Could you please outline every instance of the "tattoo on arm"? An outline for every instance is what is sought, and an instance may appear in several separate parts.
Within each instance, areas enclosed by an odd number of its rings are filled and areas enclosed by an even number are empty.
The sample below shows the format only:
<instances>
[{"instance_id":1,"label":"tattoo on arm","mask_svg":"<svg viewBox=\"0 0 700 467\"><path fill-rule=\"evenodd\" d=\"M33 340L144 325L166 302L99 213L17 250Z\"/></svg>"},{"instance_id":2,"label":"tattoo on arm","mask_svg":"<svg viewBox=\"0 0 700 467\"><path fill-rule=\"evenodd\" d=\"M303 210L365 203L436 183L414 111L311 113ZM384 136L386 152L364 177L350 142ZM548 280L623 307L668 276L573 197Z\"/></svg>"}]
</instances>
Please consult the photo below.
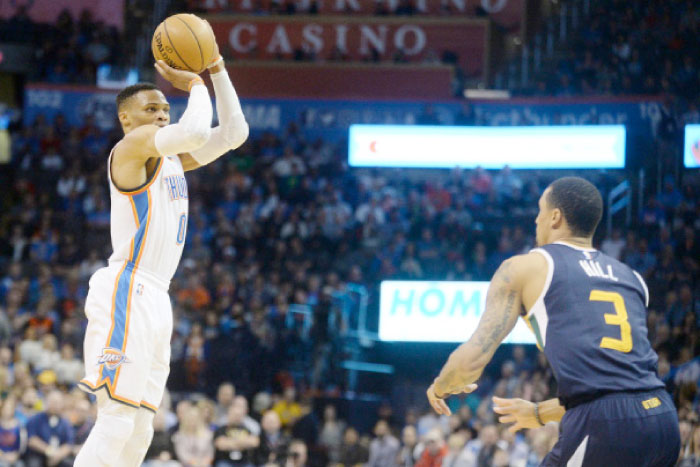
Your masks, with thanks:
<instances>
[{"instance_id":1,"label":"tattoo on arm","mask_svg":"<svg viewBox=\"0 0 700 467\"><path fill-rule=\"evenodd\" d=\"M479 378L486 364L500 343L515 325L521 306L520 292L516 285L512 261L505 261L494 275L488 290L486 302L486 309L475 332L469 341L461 346L451 355L435 383L435 389L439 396L458 391Z\"/></svg>"},{"instance_id":2,"label":"tattoo on arm","mask_svg":"<svg viewBox=\"0 0 700 467\"><path fill-rule=\"evenodd\" d=\"M505 261L494 275L489 288L486 303L486 309L475 334L475 342L480 348L482 352L487 353L495 349L508 332L512 329L519 314L520 301L518 292L512 288L513 279L512 274L512 265L510 261Z\"/></svg>"}]
</instances>

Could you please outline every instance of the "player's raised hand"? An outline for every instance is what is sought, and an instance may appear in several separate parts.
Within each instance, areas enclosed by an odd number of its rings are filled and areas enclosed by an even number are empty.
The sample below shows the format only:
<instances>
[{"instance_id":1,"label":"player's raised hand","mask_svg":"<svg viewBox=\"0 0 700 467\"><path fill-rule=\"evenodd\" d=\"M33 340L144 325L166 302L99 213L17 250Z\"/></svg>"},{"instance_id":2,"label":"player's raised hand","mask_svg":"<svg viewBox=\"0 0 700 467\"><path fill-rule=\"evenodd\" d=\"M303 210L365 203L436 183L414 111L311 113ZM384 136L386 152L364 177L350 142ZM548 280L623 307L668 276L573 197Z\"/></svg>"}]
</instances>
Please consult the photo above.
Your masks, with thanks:
<instances>
[{"instance_id":1,"label":"player's raised hand","mask_svg":"<svg viewBox=\"0 0 700 467\"><path fill-rule=\"evenodd\" d=\"M189 71L175 69L162 60L158 60L155 64L155 67L161 76L172 84L176 88L188 92L190 84L192 80L201 79L196 73Z\"/></svg>"},{"instance_id":2,"label":"player's raised hand","mask_svg":"<svg viewBox=\"0 0 700 467\"><path fill-rule=\"evenodd\" d=\"M214 35L213 29L210 23L205 19L205 22L209 27L211 31L214 38L214 51L212 55L212 58L214 61L217 60L220 55L220 51L217 43L215 33Z\"/></svg>"},{"instance_id":3,"label":"player's raised hand","mask_svg":"<svg viewBox=\"0 0 700 467\"><path fill-rule=\"evenodd\" d=\"M522 429L529 428L537 428L542 426L537 420L535 416L535 403L518 398L508 399L501 398L493 396L492 400L494 404L493 411L500 415L499 422L504 424L513 423L508 429L510 432L514 433Z\"/></svg>"}]
</instances>

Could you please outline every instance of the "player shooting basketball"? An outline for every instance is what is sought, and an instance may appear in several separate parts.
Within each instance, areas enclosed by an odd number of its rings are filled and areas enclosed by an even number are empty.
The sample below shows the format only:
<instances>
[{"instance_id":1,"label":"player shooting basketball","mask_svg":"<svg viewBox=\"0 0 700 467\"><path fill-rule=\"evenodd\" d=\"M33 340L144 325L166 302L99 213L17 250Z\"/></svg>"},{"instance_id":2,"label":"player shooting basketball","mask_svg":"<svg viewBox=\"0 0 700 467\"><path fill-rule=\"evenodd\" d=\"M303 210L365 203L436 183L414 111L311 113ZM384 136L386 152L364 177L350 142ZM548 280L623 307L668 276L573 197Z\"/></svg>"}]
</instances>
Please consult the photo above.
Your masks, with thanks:
<instances>
[{"instance_id":1,"label":"player shooting basketball","mask_svg":"<svg viewBox=\"0 0 700 467\"><path fill-rule=\"evenodd\" d=\"M536 232L537 248L525 255L516 256L503 262L493 277L487 294L486 309L473 336L453 353L427 392L430 403L439 414L451 413L443 398L450 395L476 390L476 380L521 315L534 332L538 345L545 353L558 383L558 398L536 403L519 399L493 399L502 423L514 423L509 429L535 428L551 421L561 421L559 440L541 465L548 466L673 466L679 453L680 441L676 408L656 373L657 357L649 342L646 324L648 290L641 276L626 265L592 248L593 235L603 213L602 197L594 185L579 177L566 177L553 181L540 198Z\"/></svg>"},{"instance_id":2,"label":"player shooting basketball","mask_svg":"<svg viewBox=\"0 0 700 467\"><path fill-rule=\"evenodd\" d=\"M188 211L188 193L184 172L209 164L230 150L239 147L248 137L248 128L236 93L216 47L215 60L207 67L215 90L219 127L211 128L213 109L206 86L197 74L172 68L162 61L156 62L157 71L176 88L189 92L187 108L177 123L170 124L169 105L164 95L154 84L142 83L127 87L117 95L118 116L125 135L111 151L108 164L108 176L111 198L111 235L113 250L108 266L99 270L92 277L86 303L87 327L84 348L86 375L80 384L83 389L97 394L98 418L74 465L80 467L115 466L140 466L153 437L153 416L162 399L169 371L172 311L168 293L169 283L178 266L185 240Z\"/></svg>"}]
</instances>

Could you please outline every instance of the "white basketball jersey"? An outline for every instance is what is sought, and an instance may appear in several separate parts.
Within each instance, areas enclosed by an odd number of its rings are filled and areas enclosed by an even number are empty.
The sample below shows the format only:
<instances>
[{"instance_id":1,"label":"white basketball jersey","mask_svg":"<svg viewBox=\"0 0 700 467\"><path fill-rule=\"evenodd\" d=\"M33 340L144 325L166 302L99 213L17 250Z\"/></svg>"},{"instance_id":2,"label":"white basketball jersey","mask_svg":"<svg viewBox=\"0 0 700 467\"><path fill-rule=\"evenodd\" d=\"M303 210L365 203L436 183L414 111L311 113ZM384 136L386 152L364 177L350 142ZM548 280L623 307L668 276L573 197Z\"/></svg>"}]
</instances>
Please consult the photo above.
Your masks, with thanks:
<instances>
[{"instance_id":1,"label":"white basketball jersey","mask_svg":"<svg viewBox=\"0 0 700 467\"><path fill-rule=\"evenodd\" d=\"M112 180L110 171L112 154L109 155L108 172L111 200L111 237L113 252L109 259L110 264L124 262L132 263L133 268L152 275L168 283L176 271L182 254L186 234L188 214L188 191L181 160L176 156L161 157L154 173L144 186L130 191L119 190Z\"/></svg>"}]
</instances>

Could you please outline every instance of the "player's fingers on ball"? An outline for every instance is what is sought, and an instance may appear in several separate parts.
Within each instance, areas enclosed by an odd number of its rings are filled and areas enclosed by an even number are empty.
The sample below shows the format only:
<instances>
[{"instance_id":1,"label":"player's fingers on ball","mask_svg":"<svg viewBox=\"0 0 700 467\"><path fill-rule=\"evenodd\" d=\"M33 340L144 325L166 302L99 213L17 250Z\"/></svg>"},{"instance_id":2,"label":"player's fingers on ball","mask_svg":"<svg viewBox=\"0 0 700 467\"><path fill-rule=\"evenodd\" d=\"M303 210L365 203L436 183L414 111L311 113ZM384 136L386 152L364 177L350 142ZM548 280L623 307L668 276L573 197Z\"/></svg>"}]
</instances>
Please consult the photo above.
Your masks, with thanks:
<instances>
[{"instance_id":1,"label":"player's fingers on ball","mask_svg":"<svg viewBox=\"0 0 700 467\"><path fill-rule=\"evenodd\" d=\"M167 75L171 77L174 73L175 69L168 64L164 61L163 60L159 60L159 64Z\"/></svg>"},{"instance_id":2,"label":"player's fingers on ball","mask_svg":"<svg viewBox=\"0 0 700 467\"><path fill-rule=\"evenodd\" d=\"M158 73L165 79L168 81L171 81L170 77L168 76L166 72L159 68L157 68Z\"/></svg>"},{"instance_id":3,"label":"player's fingers on ball","mask_svg":"<svg viewBox=\"0 0 700 467\"><path fill-rule=\"evenodd\" d=\"M168 69L166 67L168 66L163 61L159 61L157 62L156 62L155 66L158 71L164 78L168 78L170 74Z\"/></svg>"}]
</instances>

